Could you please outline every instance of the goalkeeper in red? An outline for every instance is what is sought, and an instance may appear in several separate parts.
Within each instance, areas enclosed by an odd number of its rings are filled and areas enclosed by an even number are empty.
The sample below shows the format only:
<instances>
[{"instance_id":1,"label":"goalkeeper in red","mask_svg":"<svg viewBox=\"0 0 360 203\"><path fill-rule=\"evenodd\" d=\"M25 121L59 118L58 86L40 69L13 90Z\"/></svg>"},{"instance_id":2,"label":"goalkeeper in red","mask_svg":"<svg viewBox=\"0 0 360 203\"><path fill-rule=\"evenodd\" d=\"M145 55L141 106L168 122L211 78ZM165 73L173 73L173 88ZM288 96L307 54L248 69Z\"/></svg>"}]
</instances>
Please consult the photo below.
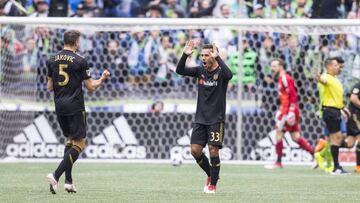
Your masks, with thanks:
<instances>
[{"instance_id":1,"label":"goalkeeper in red","mask_svg":"<svg viewBox=\"0 0 360 203\"><path fill-rule=\"evenodd\" d=\"M193 53L195 44L193 40L189 40L186 45L182 56L177 66L176 72L181 75L193 77L197 78L198 90L197 106L195 118L195 122L191 137L191 152L197 163L204 171L207 175L207 182L204 188L205 193L216 193L216 185L219 177L220 165L219 150L222 146L224 135L224 129L226 102L226 93L229 80L232 78L232 73L226 64L222 60L218 54L217 46L208 44L203 46L201 52L200 56L202 63L200 66L194 67L185 67L187 57ZM210 164L209 160L203 152L203 148L207 145L208 144L210 159Z\"/></svg>"},{"instance_id":2,"label":"goalkeeper in red","mask_svg":"<svg viewBox=\"0 0 360 203\"><path fill-rule=\"evenodd\" d=\"M279 168L283 168L282 161L283 139L285 132L289 132L292 138L295 142L299 144L300 148L304 149L313 155L313 150L311 146L308 141L304 138L300 136L300 114L299 107L297 103L297 96L295 84L294 79L285 71L284 67L284 63L282 59L273 59L270 64L273 75L278 81L278 92L280 103L280 107L275 116L276 126L277 131L276 134L276 149L277 159L275 164L264 166L269 169Z\"/></svg>"}]
</instances>

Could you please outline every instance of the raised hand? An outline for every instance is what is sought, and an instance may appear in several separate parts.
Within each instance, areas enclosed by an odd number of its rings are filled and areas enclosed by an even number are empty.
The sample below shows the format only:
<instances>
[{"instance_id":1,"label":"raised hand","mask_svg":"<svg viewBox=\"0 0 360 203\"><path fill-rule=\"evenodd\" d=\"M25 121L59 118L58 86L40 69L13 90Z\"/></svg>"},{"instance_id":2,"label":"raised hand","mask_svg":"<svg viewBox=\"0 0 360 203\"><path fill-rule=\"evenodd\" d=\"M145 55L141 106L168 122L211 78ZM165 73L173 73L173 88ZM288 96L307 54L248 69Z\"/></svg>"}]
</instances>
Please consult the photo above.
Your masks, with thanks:
<instances>
[{"instance_id":1,"label":"raised hand","mask_svg":"<svg viewBox=\"0 0 360 203\"><path fill-rule=\"evenodd\" d=\"M213 46L211 53L210 51L210 56L214 58L215 58L219 55L218 50L218 49L215 44L216 43L212 43L212 47Z\"/></svg>"},{"instance_id":2,"label":"raised hand","mask_svg":"<svg viewBox=\"0 0 360 203\"><path fill-rule=\"evenodd\" d=\"M104 70L101 77L101 80L105 80L110 76L110 72L108 70Z\"/></svg>"},{"instance_id":3,"label":"raised hand","mask_svg":"<svg viewBox=\"0 0 360 203\"><path fill-rule=\"evenodd\" d=\"M187 41L187 42L184 49L183 53L187 55L191 55L193 53L195 44L193 40L191 40Z\"/></svg>"},{"instance_id":4,"label":"raised hand","mask_svg":"<svg viewBox=\"0 0 360 203\"><path fill-rule=\"evenodd\" d=\"M317 73L315 73L314 78L318 83L320 80L321 75L320 74L318 71Z\"/></svg>"}]
</instances>

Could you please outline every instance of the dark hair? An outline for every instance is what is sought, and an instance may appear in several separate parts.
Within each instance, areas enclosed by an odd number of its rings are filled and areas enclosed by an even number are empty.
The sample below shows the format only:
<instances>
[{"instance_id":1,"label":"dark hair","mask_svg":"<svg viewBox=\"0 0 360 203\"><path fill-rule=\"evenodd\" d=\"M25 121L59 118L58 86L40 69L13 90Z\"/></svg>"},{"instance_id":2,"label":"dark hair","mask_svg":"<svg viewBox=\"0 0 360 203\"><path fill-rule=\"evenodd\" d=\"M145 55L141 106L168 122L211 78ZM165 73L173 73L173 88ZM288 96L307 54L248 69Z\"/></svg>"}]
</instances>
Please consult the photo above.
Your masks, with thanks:
<instances>
[{"instance_id":1,"label":"dark hair","mask_svg":"<svg viewBox=\"0 0 360 203\"><path fill-rule=\"evenodd\" d=\"M79 39L80 35L80 32L76 30L69 30L65 32L63 37L64 43L65 45L74 46Z\"/></svg>"},{"instance_id":2,"label":"dark hair","mask_svg":"<svg viewBox=\"0 0 360 203\"><path fill-rule=\"evenodd\" d=\"M285 68L285 64L283 59L279 58L273 58L271 61L271 62L276 61L280 64L279 65Z\"/></svg>"},{"instance_id":3,"label":"dark hair","mask_svg":"<svg viewBox=\"0 0 360 203\"><path fill-rule=\"evenodd\" d=\"M332 58L338 62L338 63L343 64L344 64L345 61L344 60L341 56L336 56L338 57L334 57Z\"/></svg>"},{"instance_id":4,"label":"dark hair","mask_svg":"<svg viewBox=\"0 0 360 203\"><path fill-rule=\"evenodd\" d=\"M326 68L331 64L333 60L334 60L338 61L334 58L336 57L330 57L325 60L325 64L324 62Z\"/></svg>"},{"instance_id":5,"label":"dark hair","mask_svg":"<svg viewBox=\"0 0 360 203\"><path fill-rule=\"evenodd\" d=\"M227 4L223 3L225 4L220 5L220 10L221 10L226 6L228 6L228 4Z\"/></svg>"},{"instance_id":6,"label":"dark hair","mask_svg":"<svg viewBox=\"0 0 360 203\"><path fill-rule=\"evenodd\" d=\"M202 44L202 49L213 49L213 45L211 44L204 44L203 46ZM219 52L218 48L216 47L218 52Z\"/></svg>"}]
</instances>

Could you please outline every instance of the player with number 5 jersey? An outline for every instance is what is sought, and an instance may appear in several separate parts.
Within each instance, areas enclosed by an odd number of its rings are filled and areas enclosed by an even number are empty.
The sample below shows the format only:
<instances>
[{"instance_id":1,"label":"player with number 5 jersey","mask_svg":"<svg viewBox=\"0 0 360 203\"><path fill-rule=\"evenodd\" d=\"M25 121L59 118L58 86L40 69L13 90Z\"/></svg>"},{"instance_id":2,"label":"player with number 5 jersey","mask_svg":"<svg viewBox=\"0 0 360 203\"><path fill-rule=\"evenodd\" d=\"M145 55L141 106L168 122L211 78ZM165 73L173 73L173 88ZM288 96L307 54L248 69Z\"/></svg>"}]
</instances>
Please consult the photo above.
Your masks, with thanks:
<instances>
[{"instance_id":1,"label":"player with number 5 jersey","mask_svg":"<svg viewBox=\"0 0 360 203\"><path fill-rule=\"evenodd\" d=\"M82 87L83 81L88 91L95 91L107 78L110 74L107 70L103 71L102 76L97 80L92 80L90 76L88 65L85 58L79 56L76 52L80 45L80 32L75 30L69 30L64 33L64 48L60 52L53 56L47 61L48 77L47 86L49 91L54 91L55 110L59 124L62 130L63 134L67 139L63 159L56 170L46 176L50 184L50 191L52 194L56 194L57 187L60 176L65 172L65 179L64 190L70 193L75 193L76 191L72 178L72 167L75 162L85 147L86 127L86 119L84 99Z\"/></svg>"}]
</instances>

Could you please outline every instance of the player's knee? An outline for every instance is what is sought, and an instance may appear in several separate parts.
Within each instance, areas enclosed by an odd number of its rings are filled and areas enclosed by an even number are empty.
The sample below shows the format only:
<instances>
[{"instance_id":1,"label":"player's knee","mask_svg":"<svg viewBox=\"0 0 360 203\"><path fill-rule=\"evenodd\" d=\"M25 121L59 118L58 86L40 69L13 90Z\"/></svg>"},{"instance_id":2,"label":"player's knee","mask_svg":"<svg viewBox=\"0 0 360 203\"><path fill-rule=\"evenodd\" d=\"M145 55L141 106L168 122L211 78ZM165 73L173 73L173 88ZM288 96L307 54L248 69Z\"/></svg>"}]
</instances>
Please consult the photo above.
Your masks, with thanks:
<instances>
[{"instance_id":1,"label":"player's knee","mask_svg":"<svg viewBox=\"0 0 360 203\"><path fill-rule=\"evenodd\" d=\"M201 156L202 152L202 150L200 150L194 147L191 148L191 153L194 158L197 158Z\"/></svg>"},{"instance_id":2,"label":"player's knee","mask_svg":"<svg viewBox=\"0 0 360 203\"><path fill-rule=\"evenodd\" d=\"M202 151L195 149L192 148L191 151L191 155L195 158L197 158L201 156Z\"/></svg>"},{"instance_id":3,"label":"player's knee","mask_svg":"<svg viewBox=\"0 0 360 203\"><path fill-rule=\"evenodd\" d=\"M219 156L219 147L217 146L211 145L207 146L209 147L209 152L211 157L218 156Z\"/></svg>"},{"instance_id":4,"label":"player's knee","mask_svg":"<svg viewBox=\"0 0 360 203\"><path fill-rule=\"evenodd\" d=\"M276 136L276 141L281 141L283 138L283 132L281 131L277 131Z\"/></svg>"},{"instance_id":5,"label":"player's knee","mask_svg":"<svg viewBox=\"0 0 360 203\"><path fill-rule=\"evenodd\" d=\"M292 140L296 142L298 142L299 138L300 138L300 134L298 133L293 133L295 134L291 134Z\"/></svg>"},{"instance_id":6,"label":"player's knee","mask_svg":"<svg viewBox=\"0 0 360 203\"><path fill-rule=\"evenodd\" d=\"M358 137L357 138L358 144L360 144L360 134L356 136Z\"/></svg>"},{"instance_id":7,"label":"player's knee","mask_svg":"<svg viewBox=\"0 0 360 203\"><path fill-rule=\"evenodd\" d=\"M66 138L65 145L68 146L72 146L72 140L68 138L67 140Z\"/></svg>"},{"instance_id":8,"label":"player's knee","mask_svg":"<svg viewBox=\"0 0 360 203\"><path fill-rule=\"evenodd\" d=\"M86 142L85 138L82 138L78 139L74 139L72 140L72 144L76 146L82 151L84 150L86 146Z\"/></svg>"},{"instance_id":9,"label":"player's knee","mask_svg":"<svg viewBox=\"0 0 360 203\"><path fill-rule=\"evenodd\" d=\"M330 141L332 145L340 146L342 141L342 135L340 131L332 134L330 134Z\"/></svg>"}]
</instances>

